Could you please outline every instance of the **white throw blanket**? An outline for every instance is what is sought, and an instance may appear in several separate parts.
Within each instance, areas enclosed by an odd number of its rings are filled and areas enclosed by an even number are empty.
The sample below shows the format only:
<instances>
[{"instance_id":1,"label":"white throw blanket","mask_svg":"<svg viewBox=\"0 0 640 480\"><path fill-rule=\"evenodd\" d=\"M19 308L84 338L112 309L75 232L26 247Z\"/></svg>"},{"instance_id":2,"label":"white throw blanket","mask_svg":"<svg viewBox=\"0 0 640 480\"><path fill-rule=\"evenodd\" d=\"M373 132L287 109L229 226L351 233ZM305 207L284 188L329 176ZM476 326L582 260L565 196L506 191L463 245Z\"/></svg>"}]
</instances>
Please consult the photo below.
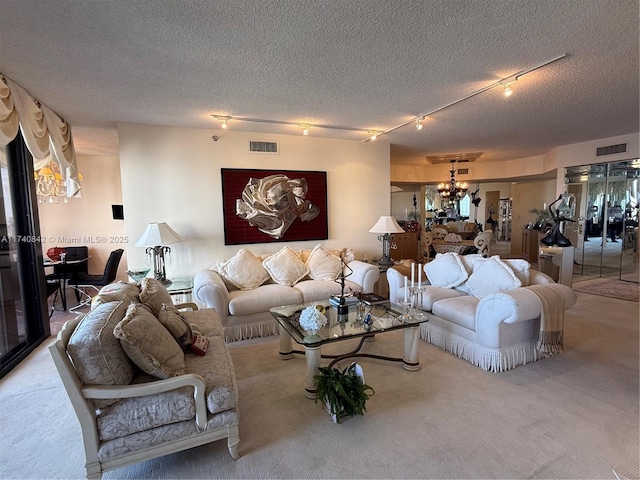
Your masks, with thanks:
<instances>
[{"instance_id":1,"label":"white throw blanket","mask_svg":"<svg viewBox=\"0 0 640 480\"><path fill-rule=\"evenodd\" d=\"M562 292L555 288L554 285L541 284L539 285L532 285L526 288L537 296L541 304L540 329L540 333L537 348L539 352L553 355L557 353L561 353L564 349L563 338L564 314L564 298Z\"/></svg>"}]
</instances>

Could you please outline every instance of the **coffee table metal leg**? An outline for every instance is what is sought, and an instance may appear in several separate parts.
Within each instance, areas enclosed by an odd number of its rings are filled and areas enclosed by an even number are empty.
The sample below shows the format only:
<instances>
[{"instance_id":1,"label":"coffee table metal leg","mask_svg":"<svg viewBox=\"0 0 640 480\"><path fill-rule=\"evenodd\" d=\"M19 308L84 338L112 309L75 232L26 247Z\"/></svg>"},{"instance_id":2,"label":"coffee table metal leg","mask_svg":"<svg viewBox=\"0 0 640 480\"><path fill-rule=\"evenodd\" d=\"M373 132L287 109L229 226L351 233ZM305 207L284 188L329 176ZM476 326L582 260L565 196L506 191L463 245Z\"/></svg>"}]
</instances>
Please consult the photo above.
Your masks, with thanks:
<instances>
[{"instance_id":1,"label":"coffee table metal leg","mask_svg":"<svg viewBox=\"0 0 640 480\"><path fill-rule=\"evenodd\" d=\"M292 346L291 337L283 327L279 324L280 339L279 358L284 360L293 358L293 351Z\"/></svg>"},{"instance_id":2,"label":"coffee table metal leg","mask_svg":"<svg viewBox=\"0 0 640 480\"><path fill-rule=\"evenodd\" d=\"M404 329L404 345L403 368L410 371L415 371L420 369L418 350L419 332L418 325Z\"/></svg>"},{"instance_id":3,"label":"coffee table metal leg","mask_svg":"<svg viewBox=\"0 0 640 480\"><path fill-rule=\"evenodd\" d=\"M305 354L307 369L305 387L305 396L310 399L315 399L316 383L314 378L319 372L318 367L320 366L321 356L321 347L315 347L305 346Z\"/></svg>"}]
</instances>

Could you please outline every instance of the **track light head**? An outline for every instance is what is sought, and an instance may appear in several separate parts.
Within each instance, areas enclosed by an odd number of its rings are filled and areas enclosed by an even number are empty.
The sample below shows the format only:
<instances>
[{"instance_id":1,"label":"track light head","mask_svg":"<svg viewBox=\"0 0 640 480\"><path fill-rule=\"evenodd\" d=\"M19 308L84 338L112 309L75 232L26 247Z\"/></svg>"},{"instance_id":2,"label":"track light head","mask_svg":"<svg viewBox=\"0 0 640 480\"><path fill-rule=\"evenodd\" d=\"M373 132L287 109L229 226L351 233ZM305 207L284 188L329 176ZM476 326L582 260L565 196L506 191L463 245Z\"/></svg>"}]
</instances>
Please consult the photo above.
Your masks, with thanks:
<instances>
[{"instance_id":1,"label":"track light head","mask_svg":"<svg viewBox=\"0 0 640 480\"><path fill-rule=\"evenodd\" d=\"M303 129L303 135L307 136L309 134L310 126L305 124L301 124L300 127L301 128Z\"/></svg>"},{"instance_id":2,"label":"track light head","mask_svg":"<svg viewBox=\"0 0 640 480\"><path fill-rule=\"evenodd\" d=\"M213 118L221 122L221 128L223 129L227 129L228 125L228 123L231 118L230 116L226 116L212 115Z\"/></svg>"},{"instance_id":3,"label":"track light head","mask_svg":"<svg viewBox=\"0 0 640 480\"><path fill-rule=\"evenodd\" d=\"M420 122L424 119L422 118L416 120L416 128L417 130L421 130L423 127L422 123Z\"/></svg>"},{"instance_id":4,"label":"track light head","mask_svg":"<svg viewBox=\"0 0 640 480\"><path fill-rule=\"evenodd\" d=\"M374 141L375 140L377 139L378 135L379 134L375 131L371 131L369 132L370 136L370 140Z\"/></svg>"},{"instance_id":5,"label":"track light head","mask_svg":"<svg viewBox=\"0 0 640 480\"><path fill-rule=\"evenodd\" d=\"M511 96L513 92L510 86L509 85L505 85L504 88L504 95L507 97Z\"/></svg>"}]
</instances>

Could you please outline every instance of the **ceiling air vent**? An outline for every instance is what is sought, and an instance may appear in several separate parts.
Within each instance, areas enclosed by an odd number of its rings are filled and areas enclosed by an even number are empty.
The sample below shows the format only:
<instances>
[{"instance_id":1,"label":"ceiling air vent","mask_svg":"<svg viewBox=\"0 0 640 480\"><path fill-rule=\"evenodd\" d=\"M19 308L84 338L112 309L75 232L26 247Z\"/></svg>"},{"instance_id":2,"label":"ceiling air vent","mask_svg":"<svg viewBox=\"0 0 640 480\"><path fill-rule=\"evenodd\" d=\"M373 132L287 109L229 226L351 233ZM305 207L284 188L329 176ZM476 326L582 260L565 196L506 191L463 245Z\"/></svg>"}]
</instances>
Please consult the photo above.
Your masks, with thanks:
<instances>
[{"instance_id":1,"label":"ceiling air vent","mask_svg":"<svg viewBox=\"0 0 640 480\"><path fill-rule=\"evenodd\" d=\"M279 149L278 142L254 141L249 141L249 151L252 153L277 154L279 154Z\"/></svg>"},{"instance_id":2,"label":"ceiling air vent","mask_svg":"<svg viewBox=\"0 0 640 480\"><path fill-rule=\"evenodd\" d=\"M624 144L620 144L597 148L596 156L612 155L613 154L623 153L627 151L627 143L622 143Z\"/></svg>"}]
</instances>

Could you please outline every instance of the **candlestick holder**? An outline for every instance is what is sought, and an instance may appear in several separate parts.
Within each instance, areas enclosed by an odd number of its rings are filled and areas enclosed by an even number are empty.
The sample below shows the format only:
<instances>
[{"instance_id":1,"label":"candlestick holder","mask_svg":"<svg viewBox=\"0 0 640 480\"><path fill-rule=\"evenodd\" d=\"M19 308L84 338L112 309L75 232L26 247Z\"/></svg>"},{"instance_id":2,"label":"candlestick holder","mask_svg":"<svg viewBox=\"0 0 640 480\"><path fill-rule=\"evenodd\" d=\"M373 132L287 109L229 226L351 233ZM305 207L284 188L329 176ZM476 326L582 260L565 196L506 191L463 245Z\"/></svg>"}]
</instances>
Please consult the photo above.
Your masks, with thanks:
<instances>
[{"instance_id":1,"label":"candlestick holder","mask_svg":"<svg viewBox=\"0 0 640 480\"><path fill-rule=\"evenodd\" d=\"M400 316L400 320L405 321L410 321L411 319L411 302L407 300L408 301L405 301L401 302L402 308L402 315Z\"/></svg>"},{"instance_id":2,"label":"candlestick holder","mask_svg":"<svg viewBox=\"0 0 640 480\"><path fill-rule=\"evenodd\" d=\"M409 289L410 297L410 301L411 305L410 310L411 311L410 316L413 319L422 319L426 316L422 308L423 295L425 291L425 286L410 286Z\"/></svg>"}]
</instances>

